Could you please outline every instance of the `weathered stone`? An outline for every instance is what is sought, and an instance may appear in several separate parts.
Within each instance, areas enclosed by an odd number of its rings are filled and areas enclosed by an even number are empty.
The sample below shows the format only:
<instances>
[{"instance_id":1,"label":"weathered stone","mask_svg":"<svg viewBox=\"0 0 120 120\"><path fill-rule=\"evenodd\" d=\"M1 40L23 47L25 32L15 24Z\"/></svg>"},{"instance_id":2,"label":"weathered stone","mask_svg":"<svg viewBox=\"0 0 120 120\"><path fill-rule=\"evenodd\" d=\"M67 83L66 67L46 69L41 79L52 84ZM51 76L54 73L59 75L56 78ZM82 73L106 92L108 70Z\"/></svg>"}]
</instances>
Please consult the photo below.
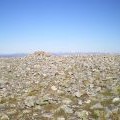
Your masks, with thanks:
<instances>
[{"instance_id":1,"label":"weathered stone","mask_svg":"<svg viewBox=\"0 0 120 120\"><path fill-rule=\"evenodd\" d=\"M50 88L54 91L56 91L58 89L54 86L53 86Z\"/></svg>"},{"instance_id":2,"label":"weathered stone","mask_svg":"<svg viewBox=\"0 0 120 120\"><path fill-rule=\"evenodd\" d=\"M120 98L118 97L115 98L111 101L114 103L120 102Z\"/></svg>"},{"instance_id":3,"label":"weathered stone","mask_svg":"<svg viewBox=\"0 0 120 120\"><path fill-rule=\"evenodd\" d=\"M76 97L79 97L77 98L81 97L82 94L78 91L79 92L76 92L74 93Z\"/></svg>"},{"instance_id":4,"label":"weathered stone","mask_svg":"<svg viewBox=\"0 0 120 120\"><path fill-rule=\"evenodd\" d=\"M83 104L82 100L79 100L78 103L80 105L82 105Z\"/></svg>"},{"instance_id":5,"label":"weathered stone","mask_svg":"<svg viewBox=\"0 0 120 120\"><path fill-rule=\"evenodd\" d=\"M28 96L25 100L25 105L29 107L33 107L35 105L36 101L36 97L34 96Z\"/></svg>"},{"instance_id":6,"label":"weathered stone","mask_svg":"<svg viewBox=\"0 0 120 120\"><path fill-rule=\"evenodd\" d=\"M26 110L21 111L24 113L22 114L28 114L32 111L30 110L25 109Z\"/></svg>"},{"instance_id":7,"label":"weathered stone","mask_svg":"<svg viewBox=\"0 0 120 120\"><path fill-rule=\"evenodd\" d=\"M1 118L1 120L9 120L9 117L5 114L3 114Z\"/></svg>"},{"instance_id":8,"label":"weathered stone","mask_svg":"<svg viewBox=\"0 0 120 120\"><path fill-rule=\"evenodd\" d=\"M93 109L103 109L103 106L99 103L98 103L94 105L90 108Z\"/></svg>"},{"instance_id":9,"label":"weathered stone","mask_svg":"<svg viewBox=\"0 0 120 120\"><path fill-rule=\"evenodd\" d=\"M81 118L83 120L88 120L88 115L89 115L88 111L82 110L84 111L79 111L81 112L77 111L76 110L75 115L77 115L77 117Z\"/></svg>"},{"instance_id":10,"label":"weathered stone","mask_svg":"<svg viewBox=\"0 0 120 120\"><path fill-rule=\"evenodd\" d=\"M85 101L85 103L89 104L91 101L92 100L89 100Z\"/></svg>"},{"instance_id":11,"label":"weathered stone","mask_svg":"<svg viewBox=\"0 0 120 120\"><path fill-rule=\"evenodd\" d=\"M72 102L73 101L67 98L66 98L62 101L64 105L65 104L71 104Z\"/></svg>"},{"instance_id":12,"label":"weathered stone","mask_svg":"<svg viewBox=\"0 0 120 120\"><path fill-rule=\"evenodd\" d=\"M65 105L64 105L59 108L61 108L67 113L72 114L73 113L73 109L72 109L69 107Z\"/></svg>"},{"instance_id":13,"label":"weathered stone","mask_svg":"<svg viewBox=\"0 0 120 120\"><path fill-rule=\"evenodd\" d=\"M42 116L48 119L49 119L53 116L52 115L51 113L46 113L42 114Z\"/></svg>"},{"instance_id":14,"label":"weathered stone","mask_svg":"<svg viewBox=\"0 0 120 120\"><path fill-rule=\"evenodd\" d=\"M63 117L58 117L57 120L65 120L65 118Z\"/></svg>"},{"instance_id":15,"label":"weathered stone","mask_svg":"<svg viewBox=\"0 0 120 120\"><path fill-rule=\"evenodd\" d=\"M17 110L16 109L12 109L8 111L7 112L8 115L13 115L17 113Z\"/></svg>"}]
</instances>

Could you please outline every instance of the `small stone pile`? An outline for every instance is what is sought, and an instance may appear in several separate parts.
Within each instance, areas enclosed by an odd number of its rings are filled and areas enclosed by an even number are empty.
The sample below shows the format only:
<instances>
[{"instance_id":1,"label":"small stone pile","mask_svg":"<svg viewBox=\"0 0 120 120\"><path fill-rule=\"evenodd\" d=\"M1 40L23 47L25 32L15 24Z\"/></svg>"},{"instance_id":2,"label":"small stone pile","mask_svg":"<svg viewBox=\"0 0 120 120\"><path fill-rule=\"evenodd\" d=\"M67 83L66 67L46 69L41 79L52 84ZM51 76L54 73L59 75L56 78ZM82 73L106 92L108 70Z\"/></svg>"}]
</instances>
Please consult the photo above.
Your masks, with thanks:
<instances>
[{"instance_id":1,"label":"small stone pile","mask_svg":"<svg viewBox=\"0 0 120 120\"><path fill-rule=\"evenodd\" d=\"M57 56L41 51L39 51L27 56L22 58L0 58L0 120L120 120L120 60L120 55L112 55L108 54L104 55L77 55Z\"/></svg>"}]
</instances>

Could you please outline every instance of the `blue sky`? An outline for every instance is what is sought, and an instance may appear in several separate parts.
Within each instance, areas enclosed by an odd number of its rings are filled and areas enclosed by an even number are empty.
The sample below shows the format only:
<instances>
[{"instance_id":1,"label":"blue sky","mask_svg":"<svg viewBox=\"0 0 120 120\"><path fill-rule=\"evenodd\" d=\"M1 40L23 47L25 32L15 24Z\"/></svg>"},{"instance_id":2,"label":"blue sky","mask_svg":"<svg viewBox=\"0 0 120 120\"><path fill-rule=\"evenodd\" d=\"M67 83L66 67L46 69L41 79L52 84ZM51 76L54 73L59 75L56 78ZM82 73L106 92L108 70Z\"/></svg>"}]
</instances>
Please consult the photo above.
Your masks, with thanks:
<instances>
[{"instance_id":1,"label":"blue sky","mask_svg":"<svg viewBox=\"0 0 120 120\"><path fill-rule=\"evenodd\" d=\"M0 54L11 53L28 53L33 52L37 50L42 50L52 52L120 52L120 0L0 0Z\"/></svg>"}]
</instances>

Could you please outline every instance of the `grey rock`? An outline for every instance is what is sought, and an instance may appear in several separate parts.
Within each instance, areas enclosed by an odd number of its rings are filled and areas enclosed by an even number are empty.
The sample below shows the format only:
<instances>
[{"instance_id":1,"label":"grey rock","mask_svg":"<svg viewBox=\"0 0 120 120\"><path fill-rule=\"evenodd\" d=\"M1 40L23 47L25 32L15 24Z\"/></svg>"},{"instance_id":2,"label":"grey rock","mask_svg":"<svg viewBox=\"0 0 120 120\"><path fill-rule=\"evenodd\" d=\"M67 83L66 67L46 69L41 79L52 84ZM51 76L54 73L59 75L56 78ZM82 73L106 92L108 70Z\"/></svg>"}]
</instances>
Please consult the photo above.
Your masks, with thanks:
<instances>
[{"instance_id":1,"label":"grey rock","mask_svg":"<svg viewBox=\"0 0 120 120\"><path fill-rule=\"evenodd\" d=\"M59 108L61 108L67 113L72 114L73 113L73 109L72 109L69 107L65 105L64 105Z\"/></svg>"},{"instance_id":2,"label":"grey rock","mask_svg":"<svg viewBox=\"0 0 120 120\"><path fill-rule=\"evenodd\" d=\"M94 105L90 108L93 109L103 109L103 106L99 103L98 103Z\"/></svg>"},{"instance_id":3,"label":"grey rock","mask_svg":"<svg viewBox=\"0 0 120 120\"><path fill-rule=\"evenodd\" d=\"M26 101L24 101L26 106L31 107L33 107L35 105L36 101L36 97L34 96L29 96L24 100Z\"/></svg>"},{"instance_id":4,"label":"grey rock","mask_svg":"<svg viewBox=\"0 0 120 120\"><path fill-rule=\"evenodd\" d=\"M82 94L78 91L79 92L75 92L74 95L79 98L79 96L80 98Z\"/></svg>"},{"instance_id":5,"label":"grey rock","mask_svg":"<svg viewBox=\"0 0 120 120\"><path fill-rule=\"evenodd\" d=\"M64 104L71 104L72 102L72 100L67 98L66 98L61 102Z\"/></svg>"},{"instance_id":6,"label":"grey rock","mask_svg":"<svg viewBox=\"0 0 120 120\"><path fill-rule=\"evenodd\" d=\"M111 101L114 103L120 102L120 98L118 97L115 98Z\"/></svg>"},{"instance_id":7,"label":"grey rock","mask_svg":"<svg viewBox=\"0 0 120 120\"><path fill-rule=\"evenodd\" d=\"M88 111L82 110L84 111L77 111L76 110L75 115L77 115L77 117L81 118L83 120L88 120L88 115L89 115Z\"/></svg>"}]
</instances>

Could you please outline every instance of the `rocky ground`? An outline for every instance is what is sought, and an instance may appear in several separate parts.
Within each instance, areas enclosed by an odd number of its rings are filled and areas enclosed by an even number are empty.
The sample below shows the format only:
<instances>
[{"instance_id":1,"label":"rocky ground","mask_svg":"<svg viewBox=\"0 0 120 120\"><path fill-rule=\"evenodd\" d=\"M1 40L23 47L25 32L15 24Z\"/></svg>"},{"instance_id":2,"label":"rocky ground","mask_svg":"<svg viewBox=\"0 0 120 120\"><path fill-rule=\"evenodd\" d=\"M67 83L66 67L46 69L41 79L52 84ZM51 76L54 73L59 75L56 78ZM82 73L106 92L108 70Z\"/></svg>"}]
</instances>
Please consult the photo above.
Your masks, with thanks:
<instances>
[{"instance_id":1,"label":"rocky ground","mask_svg":"<svg viewBox=\"0 0 120 120\"><path fill-rule=\"evenodd\" d=\"M47 53L41 52L35 52L35 53L27 56L23 58L0 58L0 120L120 120L120 55L85 55L63 56L57 56L51 55Z\"/></svg>"}]
</instances>

